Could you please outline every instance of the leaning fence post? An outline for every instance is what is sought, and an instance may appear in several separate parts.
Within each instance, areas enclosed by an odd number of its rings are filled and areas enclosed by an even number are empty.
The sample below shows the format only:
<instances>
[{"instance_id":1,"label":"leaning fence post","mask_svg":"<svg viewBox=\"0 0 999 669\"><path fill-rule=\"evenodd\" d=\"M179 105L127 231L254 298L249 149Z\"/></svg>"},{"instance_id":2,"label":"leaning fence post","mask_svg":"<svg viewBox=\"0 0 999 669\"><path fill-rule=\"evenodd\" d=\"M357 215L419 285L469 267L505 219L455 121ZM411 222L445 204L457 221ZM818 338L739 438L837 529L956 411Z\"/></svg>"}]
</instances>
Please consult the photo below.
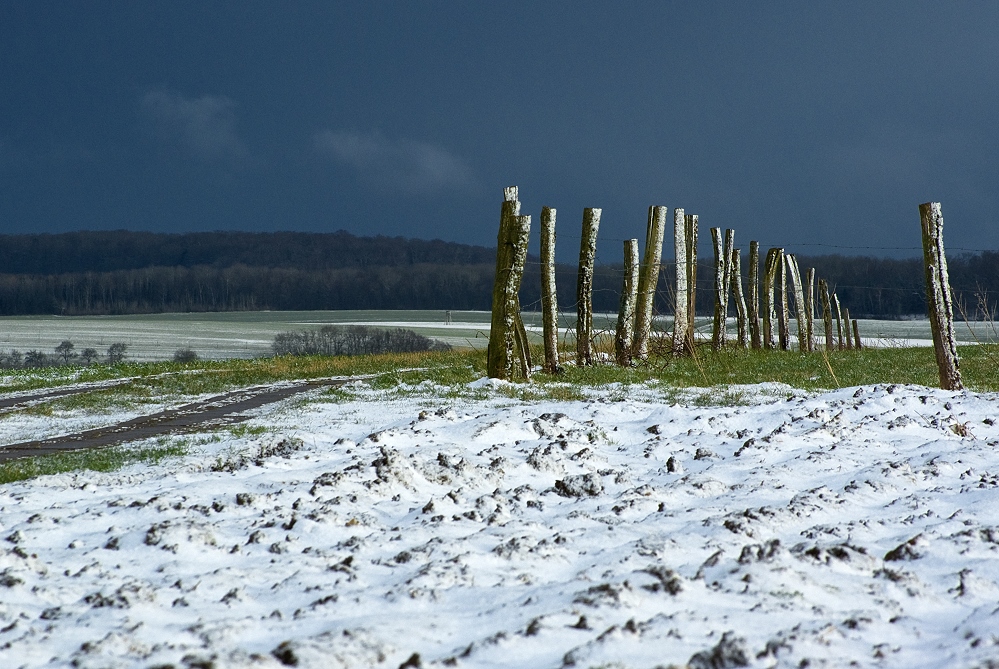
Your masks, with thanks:
<instances>
[{"instance_id":1,"label":"leaning fence post","mask_svg":"<svg viewBox=\"0 0 999 669\"><path fill-rule=\"evenodd\" d=\"M515 252L514 218L519 215L520 207L517 186L504 188L504 200L501 211L500 224L497 242L497 258L492 299L492 311L489 343L487 353L487 373L489 377L507 380L512 379L514 350L516 345L515 322L510 295L515 292L513 284L515 280L513 269Z\"/></svg>"},{"instance_id":2,"label":"leaning fence post","mask_svg":"<svg viewBox=\"0 0 999 669\"><path fill-rule=\"evenodd\" d=\"M815 302L815 268L809 268L806 273L806 279L807 289L805 295L805 303L807 327L808 349L809 352L815 352L814 322Z\"/></svg>"},{"instance_id":3,"label":"leaning fence post","mask_svg":"<svg viewBox=\"0 0 999 669\"><path fill-rule=\"evenodd\" d=\"M774 291L781 248L770 248L765 261L763 289L761 299L761 307L763 322L763 346L767 349L772 349L776 347L776 335L774 328L776 320L774 298Z\"/></svg>"},{"instance_id":4,"label":"leaning fence post","mask_svg":"<svg viewBox=\"0 0 999 669\"><path fill-rule=\"evenodd\" d=\"M842 309L836 293L832 293L832 305L833 315L836 321L837 344L836 348L839 350L844 350L845 346L845 342L842 321Z\"/></svg>"},{"instance_id":5,"label":"leaning fence post","mask_svg":"<svg viewBox=\"0 0 999 669\"><path fill-rule=\"evenodd\" d=\"M526 215L513 217L514 250L512 272L515 283L512 294L512 304L511 308L514 315L515 339L517 343L521 374L525 380L530 380L532 367L532 362L526 329L522 318L519 291L525 267L530 237L531 217Z\"/></svg>"},{"instance_id":6,"label":"leaning fence post","mask_svg":"<svg viewBox=\"0 0 999 669\"><path fill-rule=\"evenodd\" d=\"M715 227L710 229L713 244L715 277L714 281L715 293L714 316L712 334L712 346L714 350L720 350L725 346L727 337L726 325L728 306L728 296L731 280L731 249L734 244L734 230L726 229L723 242L720 228Z\"/></svg>"},{"instance_id":7,"label":"leaning fence post","mask_svg":"<svg viewBox=\"0 0 999 669\"><path fill-rule=\"evenodd\" d=\"M687 254L688 317L687 322L688 331L686 339L689 352L693 353L695 341L696 309L698 262L697 250L698 240L698 214L685 214L684 220Z\"/></svg>"},{"instance_id":8,"label":"leaning fence post","mask_svg":"<svg viewBox=\"0 0 999 669\"><path fill-rule=\"evenodd\" d=\"M804 292L801 279L800 270L796 257L792 254L787 254L786 259L789 270L795 297L795 308L799 349L800 352L809 352L809 337Z\"/></svg>"},{"instance_id":9,"label":"leaning fence post","mask_svg":"<svg viewBox=\"0 0 999 669\"><path fill-rule=\"evenodd\" d=\"M683 209L677 207L674 211L674 249L676 268L676 284L674 314L674 327L672 347L672 353L676 356L682 356L689 352L687 339L689 332L689 297L687 284L689 275L688 262L688 250L687 231Z\"/></svg>"},{"instance_id":10,"label":"leaning fence post","mask_svg":"<svg viewBox=\"0 0 999 669\"><path fill-rule=\"evenodd\" d=\"M854 335L854 346L856 350L862 350L863 348L860 337L858 320L854 319L852 322L853 331Z\"/></svg>"},{"instance_id":11,"label":"leaning fence post","mask_svg":"<svg viewBox=\"0 0 999 669\"><path fill-rule=\"evenodd\" d=\"M825 350L830 351L834 349L834 343L832 325L832 310L828 284L825 279L819 279L818 283L818 287L820 298L822 304L824 328L825 342Z\"/></svg>"},{"instance_id":12,"label":"leaning fence post","mask_svg":"<svg viewBox=\"0 0 999 669\"><path fill-rule=\"evenodd\" d=\"M747 327L747 307L744 295L741 273L741 254L738 248L731 249L731 281L732 295L736 305L738 341L740 347L744 349L749 348L749 335Z\"/></svg>"},{"instance_id":13,"label":"leaning fence post","mask_svg":"<svg viewBox=\"0 0 999 669\"><path fill-rule=\"evenodd\" d=\"M959 390L963 388L959 367L956 338L953 322L953 307L952 296L942 234L943 222L941 203L931 202L919 205L922 233L922 240L925 270L928 310L941 388L951 390Z\"/></svg>"},{"instance_id":14,"label":"leaning fence post","mask_svg":"<svg viewBox=\"0 0 999 669\"><path fill-rule=\"evenodd\" d=\"M663 206L649 206L645 247L637 286L638 296L635 312L635 330L632 354L635 358L643 359L647 357L654 306L654 300L661 268L662 250L668 208Z\"/></svg>"},{"instance_id":15,"label":"leaning fence post","mask_svg":"<svg viewBox=\"0 0 999 669\"><path fill-rule=\"evenodd\" d=\"M558 373L561 369L558 350L557 296L555 280L555 235L556 209L543 206L541 214L541 248L540 253L541 265L542 293L541 298L543 326L543 337L545 357L545 371L552 374Z\"/></svg>"},{"instance_id":16,"label":"leaning fence post","mask_svg":"<svg viewBox=\"0 0 999 669\"><path fill-rule=\"evenodd\" d=\"M577 283L577 326L576 331L577 365L588 366L593 364L592 335L592 294L597 234L602 210L598 208L584 208Z\"/></svg>"},{"instance_id":17,"label":"leaning fence post","mask_svg":"<svg viewBox=\"0 0 999 669\"><path fill-rule=\"evenodd\" d=\"M621 366L630 366L632 362L633 340L635 332L637 291L639 279L638 239L631 239L624 242L624 275L615 341L615 351L617 363Z\"/></svg>"},{"instance_id":18,"label":"leaning fence post","mask_svg":"<svg viewBox=\"0 0 999 669\"><path fill-rule=\"evenodd\" d=\"M749 284L748 315L752 349L760 349L762 345L761 336L760 313L759 268L759 242L754 240L750 242L749 255L749 267L748 278Z\"/></svg>"}]
</instances>

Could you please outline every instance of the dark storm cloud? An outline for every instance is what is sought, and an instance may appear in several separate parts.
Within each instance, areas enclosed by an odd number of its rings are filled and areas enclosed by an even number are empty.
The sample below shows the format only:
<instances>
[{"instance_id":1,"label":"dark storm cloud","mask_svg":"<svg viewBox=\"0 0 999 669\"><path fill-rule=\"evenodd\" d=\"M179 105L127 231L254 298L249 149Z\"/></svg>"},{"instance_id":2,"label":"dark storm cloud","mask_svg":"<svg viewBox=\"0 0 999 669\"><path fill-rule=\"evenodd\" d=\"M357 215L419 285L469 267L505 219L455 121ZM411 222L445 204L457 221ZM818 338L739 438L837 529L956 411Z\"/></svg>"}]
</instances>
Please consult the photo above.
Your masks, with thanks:
<instances>
[{"instance_id":1,"label":"dark storm cloud","mask_svg":"<svg viewBox=\"0 0 999 669\"><path fill-rule=\"evenodd\" d=\"M330 157L339 164L355 171L364 178L383 187L413 193L431 193L444 190L469 188L474 182L472 170L461 158L436 145L407 139L390 140L376 132L365 133L326 130L313 135L314 148L323 155Z\"/></svg>"},{"instance_id":2,"label":"dark storm cloud","mask_svg":"<svg viewBox=\"0 0 999 669\"><path fill-rule=\"evenodd\" d=\"M235 102L226 96L216 95L206 95L196 98L187 98L178 93L161 89L148 92L142 99L141 105L143 113L152 123L164 141L179 145L192 157L205 162L222 162L241 164L248 156L248 151L236 132Z\"/></svg>"}]
</instances>

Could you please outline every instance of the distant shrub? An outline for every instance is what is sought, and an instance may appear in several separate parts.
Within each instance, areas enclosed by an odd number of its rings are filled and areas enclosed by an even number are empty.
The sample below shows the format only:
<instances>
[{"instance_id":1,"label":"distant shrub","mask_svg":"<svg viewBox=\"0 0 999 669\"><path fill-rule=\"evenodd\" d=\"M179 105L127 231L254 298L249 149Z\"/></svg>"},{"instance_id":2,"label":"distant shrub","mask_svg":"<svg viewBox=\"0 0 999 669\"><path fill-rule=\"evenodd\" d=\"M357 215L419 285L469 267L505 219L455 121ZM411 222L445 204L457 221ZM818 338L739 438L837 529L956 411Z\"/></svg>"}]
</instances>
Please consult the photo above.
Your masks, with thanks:
<instances>
[{"instance_id":1,"label":"distant shrub","mask_svg":"<svg viewBox=\"0 0 999 669\"><path fill-rule=\"evenodd\" d=\"M173 361L179 363L187 363L197 361L199 358L198 354L191 348L181 348L174 352L173 357Z\"/></svg>"},{"instance_id":2,"label":"distant shrub","mask_svg":"<svg viewBox=\"0 0 999 669\"><path fill-rule=\"evenodd\" d=\"M24 367L31 368L38 368L48 366L50 363L49 357L44 352L36 350L30 350L25 353L23 361Z\"/></svg>"},{"instance_id":3,"label":"distant shrub","mask_svg":"<svg viewBox=\"0 0 999 669\"><path fill-rule=\"evenodd\" d=\"M107 351L107 360L109 364L115 364L123 361L126 356L127 344L122 342L115 342L110 345Z\"/></svg>"},{"instance_id":4,"label":"distant shrub","mask_svg":"<svg viewBox=\"0 0 999 669\"><path fill-rule=\"evenodd\" d=\"M84 365L90 365L98 360L98 353L96 349L91 347L87 347L82 350L80 354L80 359Z\"/></svg>"},{"instance_id":5,"label":"distant shrub","mask_svg":"<svg viewBox=\"0 0 999 669\"><path fill-rule=\"evenodd\" d=\"M347 356L439 350L450 350L450 346L419 334L412 330L398 328L389 330L384 330L361 326L346 326L328 325L316 330L278 333L271 347L275 355L292 355L301 356L310 355Z\"/></svg>"}]
</instances>

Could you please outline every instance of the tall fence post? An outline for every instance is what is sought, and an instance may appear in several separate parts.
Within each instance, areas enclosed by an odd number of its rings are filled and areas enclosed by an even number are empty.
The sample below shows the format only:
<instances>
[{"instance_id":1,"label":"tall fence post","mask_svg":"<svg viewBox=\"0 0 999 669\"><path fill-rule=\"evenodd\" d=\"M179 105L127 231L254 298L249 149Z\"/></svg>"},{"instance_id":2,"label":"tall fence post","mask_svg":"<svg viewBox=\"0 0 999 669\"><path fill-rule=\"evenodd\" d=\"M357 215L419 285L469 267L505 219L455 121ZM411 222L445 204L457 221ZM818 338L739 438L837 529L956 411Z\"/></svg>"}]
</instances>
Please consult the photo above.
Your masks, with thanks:
<instances>
[{"instance_id":1,"label":"tall fence post","mask_svg":"<svg viewBox=\"0 0 999 669\"><path fill-rule=\"evenodd\" d=\"M787 254L786 259L789 270L795 298L795 310L797 327L798 345L800 352L809 352L809 341L807 312L799 265L796 258L793 254Z\"/></svg>"},{"instance_id":2,"label":"tall fence post","mask_svg":"<svg viewBox=\"0 0 999 669\"><path fill-rule=\"evenodd\" d=\"M780 258L781 248L772 248L768 250L765 262L763 289L761 297L761 307L763 322L763 346L767 349L776 348L776 333L774 329L776 318L774 296L775 285Z\"/></svg>"},{"instance_id":3,"label":"tall fence post","mask_svg":"<svg viewBox=\"0 0 999 669\"><path fill-rule=\"evenodd\" d=\"M787 272L787 268L784 249L779 249L779 254L777 269L777 280L779 283L779 309L777 314L779 327L778 332L779 342L781 350L787 351L790 350L789 307Z\"/></svg>"},{"instance_id":4,"label":"tall fence post","mask_svg":"<svg viewBox=\"0 0 999 669\"><path fill-rule=\"evenodd\" d=\"M862 350L863 346L861 340L859 330L859 324L857 319L854 319L852 323L853 330L854 336L854 346L856 350Z\"/></svg>"},{"instance_id":5,"label":"tall fence post","mask_svg":"<svg viewBox=\"0 0 999 669\"><path fill-rule=\"evenodd\" d=\"M636 307L634 340L632 354L634 358L644 359L648 357L655 295L661 269L662 251L668 208L663 206L649 206L647 229L644 253L637 286L638 296Z\"/></svg>"},{"instance_id":6,"label":"tall fence post","mask_svg":"<svg viewBox=\"0 0 999 669\"><path fill-rule=\"evenodd\" d=\"M672 353L676 356L682 356L689 352L690 348L687 341L689 330L689 308L688 277L689 279L687 229L683 209L677 207L674 211L674 251L676 267L676 284L674 314L674 327L672 347Z\"/></svg>"},{"instance_id":7,"label":"tall fence post","mask_svg":"<svg viewBox=\"0 0 999 669\"><path fill-rule=\"evenodd\" d=\"M695 341L696 308L698 261L697 247L698 243L698 214L685 214L684 219L687 253L688 318L687 323L688 331L686 339L689 353L693 353Z\"/></svg>"},{"instance_id":8,"label":"tall fence post","mask_svg":"<svg viewBox=\"0 0 999 669\"><path fill-rule=\"evenodd\" d=\"M956 338L953 321L953 303L948 270L943 241L943 220L941 202L932 202L919 205L926 284L928 310L941 389L958 390L963 388L959 366Z\"/></svg>"},{"instance_id":9,"label":"tall fence post","mask_svg":"<svg viewBox=\"0 0 999 669\"><path fill-rule=\"evenodd\" d=\"M734 230L727 229L723 240L720 228L714 227L710 229L714 252L714 265L715 275L714 280L715 294L714 315L712 333L712 346L715 351L722 349L726 345L727 333L726 324L728 308L728 296L731 280L731 249L734 244Z\"/></svg>"},{"instance_id":10,"label":"tall fence post","mask_svg":"<svg viewBox=\"0 0 999 669\"><path fill-rule=\"evenodd\" d=\"M507 380L512 379L514 358L518 338L517 327L517 313L520 278L515 269L517 246L520 236L517 229L518 225L515 219L519 216L520 206L517 186L504 188L504 201L502 205L497 245L497 260L492 299L490 338L487 353L487 373L489 377Z\"/></svg>"},{"instance_id":11,"label":"tall fence post","mask_svg":"<svg viewBox=\"0 0 999 669\"><path fill-rule=\"evenodd\" d=\"M851 327L851 321L849 309L844 307L842 311L844 324L845 346L847 350L853 350L853 343Z\"/></svg>"},{"instance_id":12,"label":"tall fence post","mask_svg":"<svg viewBox=\"0 0 999 669\"><path fill-rule=\"evenodd\" d=\"M805 303L807 326L808 352L815 352L814 320L815 306L815 268L809 268L806 273L806 281L807 287L805 295Z\"/></svg>"},{"instance_id":13,"label":"tall fence post","mask_svg":"<svg viewBox=\"0 0 999 669\"><path fill-rule=\"evenodd\" d=\"M620 305L615 338L615 352L617 363L621 366L628 366L632 364L636 316L636 305L639 274L638 239L631 239L624 242L624 274Z\"/></svg>"},{"instance_id":14,"label":"tall fence post","mask_svg":"<svg viewBox=\"0 0 999 669\"><path fill-rule=\"evenodd\" d=\"M749 283L748 316L752 349L760 349L762 346L760 316L759 262L759 242L754 240L750 242L748 279Z\"/></svg>"},{"instance_id":15,"label":"tall fence post","mask_svg":"<svg viewBox=\"0 0 999 669\"><path fill-rule=\"evenodd\" d=\"M593 364L592 332L592 294L597 234L602 210L598 208L585 208L583 215L581 241L577 282L577 319L576 330L577 366L589 366Z\"/></svg>"},{"instance_id":16,"label":"tall fence post","mask_svg":"<svg viewBox=\"0 0 999 669\"><path fill-rule=\"evenodd\" d=\"M741 254L739 248L732 248L731 253L731 286L733 299L735 300L737 315L737 321L738 343L741 348L745 349L749 348L749 334L747 326L747 306L743 290L743 286L741 274Z\"/></svg>"},{"instance_id":17,"label":"tall fence post","mask_svg":"<svg viewBox=\"0 0 999 669\"><path fill-rule=\"evenodd\" d=\"M819 279L818 284L818 288L820 299L822 304L825 340L825 351L832 351L835 347L832 326L832 310L828 284L825 279Z\"/></svg>"},{"instance_id":18,"label":"tall fence post","mask_svg":"<svg viewBox=\"0 0 999 669\"><path fill-rule=\"evenodd\" d=\"M541 296L545 361L544 370L551 374L558 374L561 370L558 348L558 309L555 277L556 209L543 206L541 214L541 250L540 248L542 292Z\"/></svg>"}]
</instances>

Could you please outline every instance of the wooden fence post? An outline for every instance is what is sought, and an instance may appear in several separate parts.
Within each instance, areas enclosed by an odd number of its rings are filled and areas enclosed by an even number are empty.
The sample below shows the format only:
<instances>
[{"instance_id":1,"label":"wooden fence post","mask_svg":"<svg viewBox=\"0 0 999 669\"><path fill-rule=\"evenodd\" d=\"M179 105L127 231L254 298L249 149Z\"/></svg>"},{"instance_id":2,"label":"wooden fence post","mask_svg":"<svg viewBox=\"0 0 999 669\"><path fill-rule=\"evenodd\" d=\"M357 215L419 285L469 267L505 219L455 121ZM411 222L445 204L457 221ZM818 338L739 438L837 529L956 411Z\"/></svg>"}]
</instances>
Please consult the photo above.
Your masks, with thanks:
<instances>
[{"instance_id":1,"label":"wooden fence post","mask_svg":"<svg viewBox=\"0 0 999 669\"><path fill-rule=\"evenodd\" d=\"M515 337L517 343L521 374L525 380L530 380L533 365L530 350L529 341L522 317L519 293L527 256L530 237L531 218L528 214L524 216L514 216L512 232L515 237L513 267L512 272L515 277L516 284L512 295L513 301L512 311L514 315Z\"/></svg>"},{"instance_id":2,"label":"wooden fence post","mask_svg":"<svg viewBox=\"0 0 999 669\"><path fill-rule=\"evenodd\" d=\"M843 315L844 326L845 346L846 350L853 350L853 344L851 326L851 321L849 309L844 307L842 311Z\"/></svg>"},{"instance_id":3,"label":"wooden fence post","mask_svg":"<svg viewBox=\"0 0 999 669\"><path fill-rule=\"evenodd\" d=\"M561 371L558 348L558 309L555 277L556 209L543 206L541 214L541 267L542 293L541 297L543 326L543 337L545 357L544 371L554 375Z\"/></svg>"},{"instance_id":4,"label":"wooden fence post","mask_svg":"<svg viewBox=\"0 0 999 669\"><path fill-rule=\"evenodd\" d=\"M510 231L512 218L519 214L520 204L517 200L517 186L504 188L504 200L501 211L499 230L497 240L497 258L492 299L492 310L489 345L487 351L487 373L490 378L508 379L512 378L512 364L515 346L514 323L512 314L507 313L507 295L510 281L512 277L513 255L513 247Z\"/></svg>"},{"instance_id":5,"label":"wooden fence post","mask_svg":"<svg viewBox=\"0 0 999 669\"><path fill-rule=\"evenodd\" d=\"M687 283L689 279L687 230L683 208L675 208L674 213L674 248L676 267L676 284L674 314L674 327L672 347L673 356L681 356L687 354L690 349L687 340L689 332L689 296Z\"/></svg>"},{"instance_id":6,"label":"wooden fence post","mask_svg":"<svg viewBox=\"0 0 999 669\"><path fill-rule=\"evenodd\" d=\"M854 346L856 350L862 350L863 346L860 337L858 320L854 319L852 323L854 336Z\"/></svg>"},{"instance_id":7,"label":"wooden fence post","mask_svg":"<svg viewBox=\"0 0 999 669\"><path fill-rule=\"evenodd\" d=\"M698 241L698 214L685 214L684 219L687 253L688 318L687 322L688 330L686 341L689 348L689 353L693 354L695 342L696 306L698 263L697 245Z\"/></svg>"},{"instance_id":8,"label":"wooden fence post","mask_svg":"<svg viewBox=\"0 0 999 669\"><path fill-rule=\"evenodd\" d=\"M621 366L630 366L632 362L632 356L636 317L636 305L639 274L638 239L632 239L624 241L624 274L620 305L615 341L615 351L617 363Z\"/></svg>"},{"instance_id":9,"label":"wooden fence post","mask_svg":"<svg viewBox=\"0 0 999 669\"><path fill-rule=\"evenodd\" d=\"M761 307L763 322L763 346L767 349L772 349L776 347L776 335L774 328L776 317L775 313L774 292L776 278L781 249L771 247L768 251L765 263L763 290L761 298Z\"/></svg>"},{"instance_id":10,"label":"wooden fence post","mask_svg":"<svg viewBox=\"0 0 999 669\"><path fill-rule=\"evenodd\" d=\"M749 335L747 325L747 307L744 295L741 273L741 256L739 248L733 248L731 252L731 285L733 298L736 304L738 341L740 347L745 349L749 348Z\"/></svg>"},{"instance_id":11,"label":"wooden fence post","mask_svg":"<svg viewBox=\"0 0 999 669\"><path fill-rule=\"evenodd\" d=\"M825 342L825 350L830 351L834 349L834 343L832 325L832 310L828 284L825 279L819 279L818 283L818 287L820 298L822 304L824 328Z\"/></svg>"},{"instance_id":12,"label":"wooden fence post","mask_svg":"<svg viewBox=\"0 0 999 669\"><path fill-rule=\"evenodd\" d=\"M789 271L795 298L795 310L797 327L798 347L800 352L808 352L809 348L808 339L809 337L806 310L806 306L799 265L793 253L786 256L786 261Z\"/></svg>"},{"instance_id":13,"label":"wooden fence post","mask_svg":"<svg viewBox=\"0 0 999 669\"><path fill-rule=\"evenodd\" d=\"M759 267L759 242L754 240L750 242L749 257L749 269L748 276L749 286L748 315L752 349L760 349L762 345L761 335L760 312Z\"/></svg>"},{"instance_id":14,"label":"wooden fence post","mask_svg":"<svg viewBox=\"0 0 999 669\"><path fill-rule=\"evenodd\" d=\"M663 242L668 208L663 206L649 206L647 230L644 253L639 278L635 320L635 330L632 354L634 358L644 359L648 357L649 339L651 335L651 327L654 310L654 301L661 268Z\"/></svg>"},{"instance_id":15,"label":"wooden fence post","mask_svg":"<svg viewBox=\"0 0 999 669\"><path fill-rule=\"evenodd\" d=\"M784 249L780 249L777 270L777 274L779 285L779 309L777 314L779 327L778 332L779 342L781 350L787 351L790 350L789 307L789 297L787 275L787 269Z\"/></svg>"},{"instance_id":16,"label":"wooden fence post","mask_svg":"<svg viewBox=\"0 0 999 669\"><path fill-rule=\"evenodd\" d=\"M953 303L942 233L943 221L941 202L931 202L919 205L926 283L928 310L941 388L951 390L963 390L953 320Z\"/></svg>"},{"instance_id":17,"label":"wooden fence post","mask_svg":"<svg viewBox=\"0 0 999 669\"><path fill-rule=\"evenodd\" d=\"M723 242L720 228L715 227L710 229L713 244L715 277L714 279L715 295L714 316L712 334L712 348L717 351L725 346L727 338L726 324L728 308L728 297L731 281L731 249L734 245L734 230L726 229Z\"/></svg>"},{"instance_id":18,"label":"wooden fence post","mask_svg":"<svg viewBox=\"0 0 999 669\"><path fill-rule=\"evenodd\" d=\"M577 280L577 321L576 334L577 366L589 366L593 364L592 336L592 290L597 234L602 210L598 208L585 208L583 216L581 242Z\"/></svg>"},{"instance_id":19,"label":"wooden fence post","mask_svg":"<svg viewBox=\"0 0 999 669\"><path fill-rule=\"evenodd\" d=\"M833 315L836 321L837 346L835 347L839 350L844 350L845 344L842 321L842 309L835 291L832 295L832 305Z\"/></svg>"},{"instance_id":20,"label":"wooden fence post","mask_svg":"<svg viewBox=\"0 0 999 669\"><path fill-rule=\"evenodd\" d=\"M815 353L815 267L809 267L807 272L805 272L805 284L807 284L805 291L805 309L806 319L808 323L808 353Z\"/></svg>"}]
</instances>

